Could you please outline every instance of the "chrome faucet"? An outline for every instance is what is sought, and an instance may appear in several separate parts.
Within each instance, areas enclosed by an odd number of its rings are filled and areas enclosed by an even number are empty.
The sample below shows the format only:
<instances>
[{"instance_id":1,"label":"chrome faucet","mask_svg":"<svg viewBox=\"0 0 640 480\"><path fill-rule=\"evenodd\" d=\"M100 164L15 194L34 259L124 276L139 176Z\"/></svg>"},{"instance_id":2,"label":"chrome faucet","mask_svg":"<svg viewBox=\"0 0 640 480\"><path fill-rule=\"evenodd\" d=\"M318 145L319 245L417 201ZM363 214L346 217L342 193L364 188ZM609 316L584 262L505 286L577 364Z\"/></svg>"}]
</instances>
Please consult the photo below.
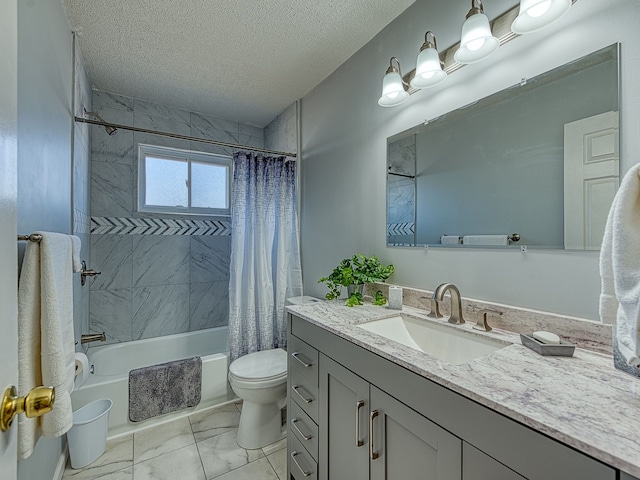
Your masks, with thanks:
<instances>
[{"instance_id":1,"label":"chrome faucet","mask_svg":"<svg viewBox=\"0 0 640 480\"><path fill-rule=\"evenodd\" d=\"M101 332L103 333L87 334L82 334L81 337L81 344L83 344L96 341L106 341L106 336L105 332Z\"/></svg>"},{"instance_id":2,"label":"chrome faucet","mask_svg":"<svg viewBox=\"0 0 640 480\"><path fill-rule=\"evenodd\" d=\"M463 317L460 293L457 287L451 283L443 283L437 287L433 294L433 299L437 301L443 301L445 292L450 291L451 303L450 318L449 316L448 322L454 324L462 324L466 322Z\"/></svg>"}]
</instances>

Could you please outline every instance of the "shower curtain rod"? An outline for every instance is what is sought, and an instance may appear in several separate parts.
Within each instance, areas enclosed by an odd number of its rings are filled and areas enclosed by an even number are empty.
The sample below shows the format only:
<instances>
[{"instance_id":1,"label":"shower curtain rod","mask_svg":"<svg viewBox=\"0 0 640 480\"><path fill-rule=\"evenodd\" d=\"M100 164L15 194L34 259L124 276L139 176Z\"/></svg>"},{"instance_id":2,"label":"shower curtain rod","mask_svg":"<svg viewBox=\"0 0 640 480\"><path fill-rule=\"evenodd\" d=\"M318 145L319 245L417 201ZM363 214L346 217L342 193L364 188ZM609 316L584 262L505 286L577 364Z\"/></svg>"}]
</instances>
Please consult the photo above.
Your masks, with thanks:
<instances>
[{"instance_id":1,"label":"shower curtain rod","mask_svg":"<svg viewBox=\"0 0 640 480\"><path fill-rule=\"evenodd\" d=\"M297 158L297 153L284 152L256 147L252 147L234 144L218 141L164 132L129 126L111 123L75 116L75 121L79 122L131 131L151 134L186 140L210 144L242 150L246 150L294 158Z\"/></svg>"}]
</instances>

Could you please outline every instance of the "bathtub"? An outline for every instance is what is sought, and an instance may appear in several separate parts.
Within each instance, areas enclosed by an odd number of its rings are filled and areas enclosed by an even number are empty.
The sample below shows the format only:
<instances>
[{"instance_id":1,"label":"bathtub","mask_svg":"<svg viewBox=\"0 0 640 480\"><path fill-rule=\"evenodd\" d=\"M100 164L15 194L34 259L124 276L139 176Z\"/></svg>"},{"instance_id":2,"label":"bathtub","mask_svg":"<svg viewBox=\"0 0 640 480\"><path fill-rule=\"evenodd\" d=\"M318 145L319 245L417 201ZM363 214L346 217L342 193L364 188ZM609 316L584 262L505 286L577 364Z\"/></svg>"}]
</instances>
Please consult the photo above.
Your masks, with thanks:
<instances>
[{"instance_id":1,"label":"bathtub","mask_svg":"<svg viewBox=\"0 0 640 480\"><path fill-rule=\"evenodd\" d=\"M109 420L109 437L129 432L171 420L210 407L223 404L236 398L227 381L228 364L227 326L192 332L102 346L89 347L87 354L93 372L84 384L72 393L72 405L75 410L98 398L110 398L113 402ZM200 355L202 362L202 378L201 401L198 406L139 422L130 422L128 416L128 380L129 370Z\"/></svg>"}]
</instances>

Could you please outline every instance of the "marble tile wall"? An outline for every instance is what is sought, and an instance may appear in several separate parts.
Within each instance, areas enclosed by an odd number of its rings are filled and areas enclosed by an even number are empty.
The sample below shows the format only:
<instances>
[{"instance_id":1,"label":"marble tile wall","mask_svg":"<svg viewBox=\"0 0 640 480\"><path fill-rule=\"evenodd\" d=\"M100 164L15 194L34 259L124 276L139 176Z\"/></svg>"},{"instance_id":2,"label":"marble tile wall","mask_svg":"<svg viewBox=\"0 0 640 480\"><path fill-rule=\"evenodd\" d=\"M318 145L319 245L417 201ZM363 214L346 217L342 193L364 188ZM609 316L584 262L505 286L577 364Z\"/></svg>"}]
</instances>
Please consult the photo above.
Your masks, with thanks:
<instances>
[{"instance_id":1,"label":"marble tile wall","mask_svg":"<svg viewBox=\"0 0 640 480\"><path fill-rule=\"evenodd\" d=\"M291 153L297 153L297 117L296 102L288 107L269 124L265 127L264 131L265 147L273 150Z\"/></svg>"},{"instance_id":2,"label":"marble tile wall","mask_svg":"<svg viewBox=\"0 0 640 480\"><path fill-rule=\"evenodd\" d=\"M73 224L72 228L73 234L79 237L82 242L81 258L88 262L90 258L90 185L91 149L91 132L88 124L80 123L74 123L73 163ZM82 286L80 280L80 275L75 274L73 288L74 304L74 331L75 339L79 342L81 333L89 333L89 316L90 290L88 285ZM84 62L80 50L76 49L75 61L74 110L75 115L81 116L84 105L89 111L92 107L92 96L91 85L84 66ZM78 350L82 348L78 342Z\"/></svg>"},{"instance_id":3,"label":"marble tile wall","mask_svg":"<svg viewBox=\"0 0 640 480\"><path fill-rule=\"evenodd\" d=\"M229 271L231 242L229 217L182 216L137 212L137 145L143 143L220 154L233 155L232 148L123 130L109 137L100 126L91 126L91 210L92 222L91 245L91 266L103 274L90 280L90 327L92 331L106 331L109 344L203 329L227 324ZM148 102L138 99L100 91L93 91L93 109L108 122L256 147L264 147L264 129L202 114ZM161 231L153 227L176 220L187 222L201 222L201 229L167 229ZM121 228L127 221L140 227L135 229Z\"/></svg>"},{"instance_id":4,"label":"marble tile wall","mask_svg":"<svg viewBox=\"0 0 640 480\"><path fill-rule=\"evenodd\" d=\"M414 244L415 204L415 179L393 175L388 175L387 237L387 244ZM405 175L416 175L416 147L415 136L413 135L388 145L388 162L389 172Z\"/></svg>"}]
</instances>

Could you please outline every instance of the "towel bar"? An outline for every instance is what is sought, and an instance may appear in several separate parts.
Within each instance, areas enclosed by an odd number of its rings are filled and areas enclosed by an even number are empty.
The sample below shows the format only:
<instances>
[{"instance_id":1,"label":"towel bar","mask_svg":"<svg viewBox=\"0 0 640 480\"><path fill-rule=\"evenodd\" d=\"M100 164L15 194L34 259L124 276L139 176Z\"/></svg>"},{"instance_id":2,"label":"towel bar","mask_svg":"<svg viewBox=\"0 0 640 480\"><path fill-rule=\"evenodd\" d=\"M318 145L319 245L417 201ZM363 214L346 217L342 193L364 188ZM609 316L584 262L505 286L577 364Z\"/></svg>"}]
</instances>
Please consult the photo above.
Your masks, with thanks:
<instances>
[{"instance_id":1,"label":"towel bar","mask_svg":"<svg viewBox=\"0 0 640 480\"><path fill-rule=\"evenodd\" d=\"M39 242L43 239L42 235L38 234L32 234L28 235L17 235L17 241L26 241Z\"/></svg>"}]
</instances>

